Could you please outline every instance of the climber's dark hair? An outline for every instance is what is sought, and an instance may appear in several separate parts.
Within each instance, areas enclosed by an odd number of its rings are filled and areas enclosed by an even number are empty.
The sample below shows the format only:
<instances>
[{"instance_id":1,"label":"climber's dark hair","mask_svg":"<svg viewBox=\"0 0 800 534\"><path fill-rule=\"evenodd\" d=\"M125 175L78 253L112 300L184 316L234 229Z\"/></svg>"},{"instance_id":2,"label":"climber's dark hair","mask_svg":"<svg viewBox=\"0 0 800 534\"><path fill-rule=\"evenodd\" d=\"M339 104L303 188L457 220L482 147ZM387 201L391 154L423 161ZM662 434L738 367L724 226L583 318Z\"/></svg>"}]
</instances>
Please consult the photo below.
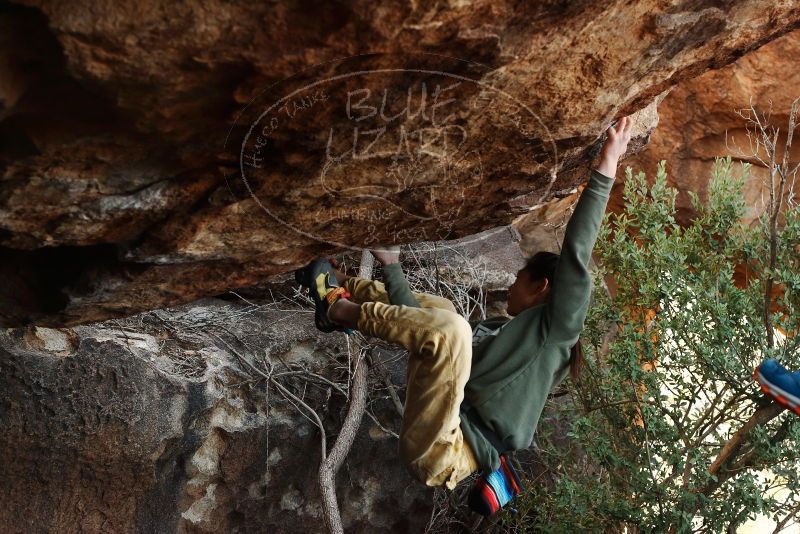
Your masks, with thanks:
<instances>
[{"instance_id":1,"label":"climber's dark hair","mask_svg":"<svg viewBox=\"0 0 800 534\"><path fill-rule=\"evenodd\" d=\"M555 278L556 268L560 256L554 253L541 250L528 259L523 270L527 272L531 280L539 280L543 278L547 279L551 287ZM584 359L580 338L572 348L569 361L570 370L570 374L573 379L577 379Z\"/></svg>"}]
</instances>

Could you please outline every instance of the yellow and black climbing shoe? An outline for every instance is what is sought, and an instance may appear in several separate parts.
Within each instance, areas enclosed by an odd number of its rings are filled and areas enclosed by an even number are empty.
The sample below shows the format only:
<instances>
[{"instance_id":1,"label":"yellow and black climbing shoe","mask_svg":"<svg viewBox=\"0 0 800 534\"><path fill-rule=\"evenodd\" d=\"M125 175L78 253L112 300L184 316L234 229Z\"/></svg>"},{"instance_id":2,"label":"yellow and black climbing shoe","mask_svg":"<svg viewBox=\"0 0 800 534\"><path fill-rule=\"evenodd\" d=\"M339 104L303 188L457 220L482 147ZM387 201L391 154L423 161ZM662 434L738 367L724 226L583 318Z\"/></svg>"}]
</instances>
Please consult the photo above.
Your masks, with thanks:
<instances>
[{"instance_id":1,"label":"yellow and black climbing shoe","mask_svg":"<svg viewBox=\"0 0 800 534\"><path fill-rule=\"evenodd\" d=\"M305 267L295 271L295 279L302 287L307 288L315 306L315 324L318 329L324 332L344 331L352 334L352 330L338 325L329 319L327 313L330 306L340 298L350 297L349 293L337 284L333 266L327 259L318 259L313 261Z\"/></svg>"}]
</instances>

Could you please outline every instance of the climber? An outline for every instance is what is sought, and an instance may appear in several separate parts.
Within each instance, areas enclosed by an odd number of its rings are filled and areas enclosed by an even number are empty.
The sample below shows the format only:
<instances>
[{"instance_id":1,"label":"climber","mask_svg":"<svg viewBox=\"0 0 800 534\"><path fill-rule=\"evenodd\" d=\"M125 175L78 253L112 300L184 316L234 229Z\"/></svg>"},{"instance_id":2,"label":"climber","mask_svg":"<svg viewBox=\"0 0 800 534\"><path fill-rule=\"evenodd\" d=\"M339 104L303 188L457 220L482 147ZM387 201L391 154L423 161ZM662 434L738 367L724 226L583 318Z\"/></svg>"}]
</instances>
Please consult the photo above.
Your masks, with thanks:
<instances>
[{"instance_id":1,"label":"climber","mask_svg":"<svg viewBox=\"0 0 800 534\"><path fill-rule=\"evenodd\" d=\"M588 265L615 176L618 159L625 152L631 135L632 121L628 116L609 126L598 164L580 197L565 232L561 255L539 251L520 269L508 292L507 313L514 318L492 318L471 324L458 314L449 299L410 291L399 262L399 246L371 251L383 268L385 284L348 276L337 270L326 260L316 260L296 273L296 280L309 290L315 304L315 325L325 332L352 329L402 346L409 351L406 396L400 434L400 456L413 475L428 486L444 485L450 489L479 468L485 473L477 504L490 513L503 506L520 490L519 480L505 453L531 446L537 424L549 392L570 373L575 377L581 357L579 339L589 303L591 280Z\"/></svg>"}]
</instances>

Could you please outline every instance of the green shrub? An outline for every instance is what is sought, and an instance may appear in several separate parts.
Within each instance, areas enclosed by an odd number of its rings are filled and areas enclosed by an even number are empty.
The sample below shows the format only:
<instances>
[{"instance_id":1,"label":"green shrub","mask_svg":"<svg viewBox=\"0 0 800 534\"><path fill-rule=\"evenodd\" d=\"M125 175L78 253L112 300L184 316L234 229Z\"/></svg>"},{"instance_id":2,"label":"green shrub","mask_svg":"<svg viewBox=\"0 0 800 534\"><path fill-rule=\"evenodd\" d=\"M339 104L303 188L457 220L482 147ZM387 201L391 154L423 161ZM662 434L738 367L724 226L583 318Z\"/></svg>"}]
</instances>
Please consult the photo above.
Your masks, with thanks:
<instances>
[{"instance_id":1,"label":"green shrub","mask_svg":"<svg viewBox=\"0 0 800 534\"><path fill-rule=\"evenodd\" d=\"M501 523L507 530L559 532L730 532L746 521L762 514L790 525L800 506L800 418L785 410L780 414L752 380L753 369L765 358L774 357L790 368L800 369L800 312L800 208L791 205L783 214L774 269L769 269L770 234L766 217L749 229L741 223L745 208L741 178L735 178L731 159L717 159L705 204L690 192L697 216L687 228L675 222L676 190L667 186L664 161L651 185L642 173L634 176L629 167L624 190L624 213L606 216L594 253L598 262L593 299L583 336L588 362L577 384L568 383L572 402L552 404L549 414L568 426L568 444L556 440L543 423L537 433L538 453L550 476L531 481L514 517L505 512ZM764 321L765 279L771 275L778 289L769 321L791 337L776 336L775 347L769 344ZM734 452L718 469L710 469L726 445ZM602 280L614 278L617 290L611 297ZM749 420L753 430L738 433Z\"/></svg>"}]
</instances>

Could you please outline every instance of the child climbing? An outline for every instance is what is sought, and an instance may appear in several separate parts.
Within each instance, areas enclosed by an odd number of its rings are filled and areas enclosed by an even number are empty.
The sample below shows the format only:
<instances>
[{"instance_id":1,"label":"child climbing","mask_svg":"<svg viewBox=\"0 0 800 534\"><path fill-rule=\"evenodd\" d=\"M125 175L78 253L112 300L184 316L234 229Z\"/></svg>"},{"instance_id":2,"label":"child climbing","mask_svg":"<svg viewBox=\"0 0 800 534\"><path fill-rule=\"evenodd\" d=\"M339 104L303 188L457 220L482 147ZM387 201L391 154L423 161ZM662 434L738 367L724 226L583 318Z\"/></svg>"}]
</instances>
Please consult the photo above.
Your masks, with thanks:
<instances>
[{"instance_id":1,"label":"child climbing","mask_svg":"<svg viewBox=\"0 0 800 534\"><path fill-rule=\"evenodd\" d=\"M580 361L578 341L589 304L591 281L588 265L615 176L618 160L625 151L631 136L632 122L627 116L607 129L608 136L601 150L600 162L590 177L567 226L561 255L543 252L534 255L518 273L515 282L509 287L507 312L513 319L493 318L471 324L457 313L449 299L411 292L403 275L397 247L371 251L383 267L385 284L348 276L334 269L328 260L317 260L295 274L299 283L308 288L315 303L315 323L324 332L351 329L400 345L409 351L406 396L400 434L400 456L414 476L429 486L444 485L450 489L479 468L485 473L478 503L490 513L503 506L520 489L519 480L505 453L529 447L548 395Z\"/></svg>"}]
</instances>

